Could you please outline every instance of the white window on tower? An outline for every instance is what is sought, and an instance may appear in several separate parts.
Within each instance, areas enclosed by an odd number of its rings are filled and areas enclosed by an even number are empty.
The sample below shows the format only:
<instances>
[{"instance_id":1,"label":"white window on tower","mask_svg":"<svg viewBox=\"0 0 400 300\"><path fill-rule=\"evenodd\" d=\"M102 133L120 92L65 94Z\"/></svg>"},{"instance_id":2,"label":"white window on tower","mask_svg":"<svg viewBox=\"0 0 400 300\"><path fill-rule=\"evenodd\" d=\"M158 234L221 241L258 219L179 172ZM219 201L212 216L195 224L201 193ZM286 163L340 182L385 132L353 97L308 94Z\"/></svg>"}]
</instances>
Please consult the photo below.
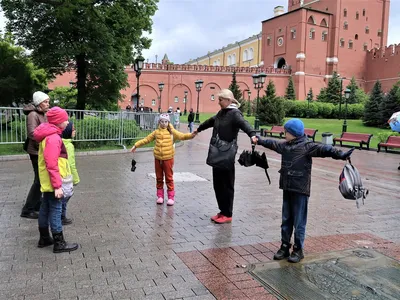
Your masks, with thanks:
<instances>
[{"instance_id":1,"label":"white window on tower","mask_svg":"<svg viewBox=\"0 0 400 300\"><path fill-rule=\"evenodd\" d=\"M152 99L152 106L155 106L156 104L156 100L154 99Z\"/></svg>"},{"instance_id":2,"label":"white window on tower","mask_svg":"<svg viewBox=\"0 0 400 300\"><path fill-rule=\"evenodd\" d=\"M174 101L176 103L180 102L179 101L179 100L178 96L175 96Z\"/></svg>"}]
</instances>

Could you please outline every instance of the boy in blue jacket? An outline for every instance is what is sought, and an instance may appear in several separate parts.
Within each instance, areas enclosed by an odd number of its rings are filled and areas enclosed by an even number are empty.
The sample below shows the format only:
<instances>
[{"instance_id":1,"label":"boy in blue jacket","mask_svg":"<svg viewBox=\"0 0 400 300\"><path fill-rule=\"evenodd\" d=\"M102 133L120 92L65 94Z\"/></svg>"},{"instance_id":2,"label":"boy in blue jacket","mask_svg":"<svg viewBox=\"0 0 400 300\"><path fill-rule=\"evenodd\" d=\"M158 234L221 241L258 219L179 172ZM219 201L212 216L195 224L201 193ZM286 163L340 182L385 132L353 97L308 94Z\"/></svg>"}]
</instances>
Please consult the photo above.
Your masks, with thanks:
<instances>
[{"instance_id":1,"label":"boy in blue jacket","mask_svg":"<svg viewBox=\"0 0 400 300\"><path fill-rule=\"evenodd\" d=\"M258 136L257 143L282 155L279 186L283 191L282 219L281 230L281 247L274 256L274 260L281 260L287 258L289 262L297 263L305 257L303 252L307 219L308 201L310 193L312 162L312 157L330 157L334 159L338 159L345 160L349 158L354 149L344 152L329 145L319 144L310 141L304 133L304 125L302 121L298 119L291 119L284 125L286 141L283 142L269 139L263 140ZM294 242L292 254L290 252L291 245L290 243L294 228Z\"/></svg>"}]
</instances>

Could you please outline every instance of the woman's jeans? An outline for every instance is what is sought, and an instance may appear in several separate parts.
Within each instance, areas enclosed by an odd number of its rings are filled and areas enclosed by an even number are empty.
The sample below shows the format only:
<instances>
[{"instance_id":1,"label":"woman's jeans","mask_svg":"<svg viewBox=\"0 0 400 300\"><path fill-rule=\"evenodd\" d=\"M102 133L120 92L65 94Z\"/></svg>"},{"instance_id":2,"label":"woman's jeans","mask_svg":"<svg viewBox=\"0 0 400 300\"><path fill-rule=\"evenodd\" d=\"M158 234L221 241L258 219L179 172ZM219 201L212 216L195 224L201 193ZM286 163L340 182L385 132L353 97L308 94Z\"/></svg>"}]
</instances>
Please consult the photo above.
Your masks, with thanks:
<instances>
[{"instance_id":1,"label":"woman's jeans","mask_svg":"<svg viewBox=\"0 0 400 300\"><path fill-rule=\"evenodd\" d=\"M192 133L194 128L194 122L190 122L189 125L189 129L190 133Z\"/></svg>"},{"instance_id":2,"label":"woman's jeans","mask_svg":"<svg viewBox=\"0 0 400 300\"><path fill-rule=\"evenodd\" d=\"M62 219L66 218L66 216L67 204L71 197L63 197L62 200L62 215L61 213Z\"/></svg>"},{"instance_id":3,"label":"woman's jeans","mask_svg":"<svg viewBox=\"0 0 400 300\"><path fill-rule=\"evenodd\" d=\"M22 209L22 213L30 213L35 211L39 211L40 207L41 200L41 196L40 185L38 169L38 155L29 154L33 169L34 173L34 180L28 195L24 206Z\"/></svg>"},{"instance_id":4,"label":"woman's jeans","mask_svg":"<svg viewBox=\"0 0 400 300\"><path fill-rule=\"evenodd\" d=\"M292 234L294 228L294 245L302 250L304 247L305 233L306 229L308 206L308 196L300 193L288 191L283 190L283 195L282 216L281 235L282 243L289 244L291 239Z\"/></svg>"},{"instance_id":5,"label":"woman's jeans","mask_svg":"<svg viewBox=\"0 0 400 300\"><path fill-rule=\"evenodd\" d=\"M44 192L43 194L42 203L40 209L38 222L40 228L47 228L50 224L50 228L52 233L58 233L62 232L62 224L61 220L62 208L62 199L57 199L54 192Z\"/></svg>"}]
</instances>

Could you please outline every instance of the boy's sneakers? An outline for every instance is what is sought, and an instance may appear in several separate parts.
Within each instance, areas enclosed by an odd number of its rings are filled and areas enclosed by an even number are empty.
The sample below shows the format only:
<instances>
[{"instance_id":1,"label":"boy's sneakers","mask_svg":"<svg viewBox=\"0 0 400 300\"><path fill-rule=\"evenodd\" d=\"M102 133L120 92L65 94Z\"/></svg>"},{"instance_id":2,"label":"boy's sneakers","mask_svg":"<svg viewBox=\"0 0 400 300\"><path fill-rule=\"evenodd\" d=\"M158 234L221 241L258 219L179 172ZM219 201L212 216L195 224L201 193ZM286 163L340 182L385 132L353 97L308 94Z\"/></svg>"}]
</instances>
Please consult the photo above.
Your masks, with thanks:
<instances>
[{"instance_id":1,"label":"boy's sneakers","mask_svg":"<svg viewBox=\"0 0 400 300\"><path fill-rule=\"evenodd\" d=\"M213 221L218 224L231 223L232 221L232 217L227 217L223 215L219 215L221 216Z\"/></svg>"},{"instance_id":2,"label":"boy's sneakers","mask_svg":"<svg viewBox=\"0 0 400 300\"><path fill-rule=\"evenodd\" d=\"M296 263L300 262L304 257L304 254L302 249L295 246L294 244L293 250L288 259L289 262Z\"/></svg>"},{"instance_id":3,"label":"boy's sneakers","mask_svg":"<svg viewBox=\"0 0 400 300\"><path fill-rule=\"evenodd\" d=\"M215 220L221 217L221 215L219 212L217 215L213 216L210 218L212 222L213 220L215 223Z\"/></svg>"},{"instance_id":4,"label":"boy's sneakers","mask_svg":"<svg viewBox=\"0 0 400 300\"><path fill-rule=\"evenodd\" d=\"M290 256L290 250L291 244L282 243L280 248L274 256L273 259L276 260L282 260Z\"/></svg>"}]
</instances>

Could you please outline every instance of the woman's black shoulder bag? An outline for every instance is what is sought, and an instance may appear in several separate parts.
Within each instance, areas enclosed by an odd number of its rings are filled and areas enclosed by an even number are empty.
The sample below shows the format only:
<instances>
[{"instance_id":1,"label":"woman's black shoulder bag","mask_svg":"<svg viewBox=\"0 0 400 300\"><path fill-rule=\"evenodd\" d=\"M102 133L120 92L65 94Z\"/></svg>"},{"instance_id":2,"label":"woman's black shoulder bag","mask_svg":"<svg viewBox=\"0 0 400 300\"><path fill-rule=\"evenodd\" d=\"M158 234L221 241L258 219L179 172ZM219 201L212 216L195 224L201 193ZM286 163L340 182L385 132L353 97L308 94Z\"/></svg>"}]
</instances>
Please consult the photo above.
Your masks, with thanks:
<instances>
[{"instance_id":1,"label":"woman's black shoulder bag","mask_svg":"<svg viewBox=\"0 0 400 300\"><path fill-rule=\"evenodd\" d=\"M219 120L216 116L212 137L210 141L209 149L207 158L206 163L212 167L222 169L229 170L233 169L236 155L238 148L237 143L237 139L235 139L230 142L225 141L220 139L218 134L219 124Z\"/></svg>"}]
</instances>

